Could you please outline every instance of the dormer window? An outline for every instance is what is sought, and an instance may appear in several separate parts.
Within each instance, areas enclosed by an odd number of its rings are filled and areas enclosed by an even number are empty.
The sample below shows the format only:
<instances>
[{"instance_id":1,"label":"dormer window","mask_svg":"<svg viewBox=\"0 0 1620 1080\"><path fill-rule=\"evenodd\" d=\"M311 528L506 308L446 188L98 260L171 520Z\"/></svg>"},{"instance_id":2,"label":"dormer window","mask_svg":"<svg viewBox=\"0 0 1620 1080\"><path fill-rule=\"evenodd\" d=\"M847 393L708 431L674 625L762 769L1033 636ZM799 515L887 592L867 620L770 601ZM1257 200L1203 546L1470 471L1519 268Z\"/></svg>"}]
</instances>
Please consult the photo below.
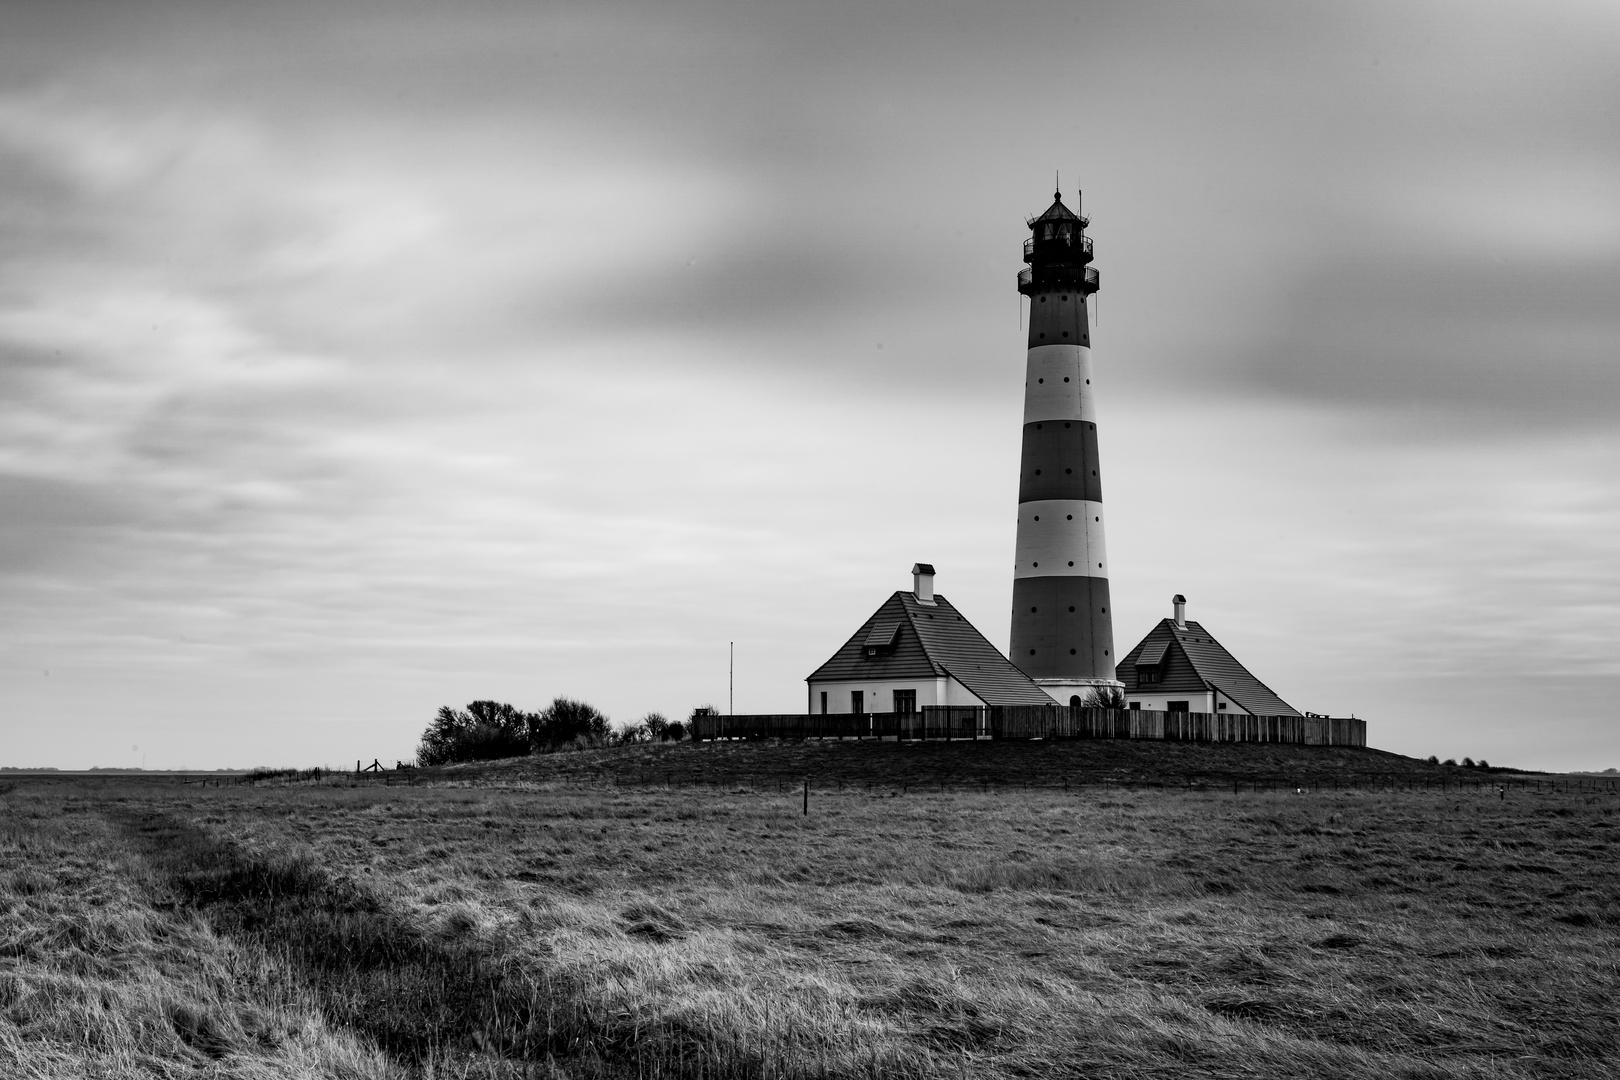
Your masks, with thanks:
<instances>
[{"instance_id":1,"label":"dormer window","mask_svg":"<svg viewBox=\"0 0 1620 1080\"><path fill-rule=\"evenodd\" d=\"M1168 650L1168 641L1162 641L1144 646L1135 663L1138 685L1162 683L1164 663Z\"/></svg>"},{"instance_id":2,"label":"dormer window","mask_svg":"<svg viewBox=\"0 0 1620 1080\"><path fill-rule=\"evenodd\" d=\"M883 622L875 625L863 643L863 655L869 660L892 654L897 646L901 628L899 622Z\"/></svg>"}]
</instances>

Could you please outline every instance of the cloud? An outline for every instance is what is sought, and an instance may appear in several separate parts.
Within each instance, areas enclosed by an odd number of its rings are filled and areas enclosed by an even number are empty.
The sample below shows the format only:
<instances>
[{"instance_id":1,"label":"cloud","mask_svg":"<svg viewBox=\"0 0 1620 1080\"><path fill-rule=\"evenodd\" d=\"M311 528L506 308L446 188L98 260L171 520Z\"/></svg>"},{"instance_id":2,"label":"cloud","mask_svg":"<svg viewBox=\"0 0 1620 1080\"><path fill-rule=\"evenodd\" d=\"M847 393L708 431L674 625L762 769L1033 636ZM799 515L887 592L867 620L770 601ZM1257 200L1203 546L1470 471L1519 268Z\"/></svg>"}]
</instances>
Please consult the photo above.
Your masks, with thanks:
<instances>
[{"instance_id":1,"label":"cloud","mask_svg":"<svg viewBox=\"0 0 1620 1080\"><path fill-rule=\"evenodd\" d=\"M138 723L198 761L304 760L334 745L407 755L424 702L579 693L623 715L717 699L727 641L739 641L741 708L796 708L801 678L922 557L942 566L941 587L995 639L1005 632L1023 343L1013 283L1024 215L1045 205L1050 167L1085 187L1104 280L1096 347L1122 642L1160 615L1160 593L1186 591L1285 694L1347 710L1375 700L1391 730L1457 731L1451 718L1402 710L1403 679L1470 687L1505 672L1595 687L1613 676L1613 457L1617 153L1611 15L1562 6L1532 18L1405 6L1334 11L1113 6L945 7L519 5L450 11L316 5L24 5L0 52L0 596L6 612L0 713L78 716L70 737L28 727L41 760Z\"/></svg>"}]
</instances>

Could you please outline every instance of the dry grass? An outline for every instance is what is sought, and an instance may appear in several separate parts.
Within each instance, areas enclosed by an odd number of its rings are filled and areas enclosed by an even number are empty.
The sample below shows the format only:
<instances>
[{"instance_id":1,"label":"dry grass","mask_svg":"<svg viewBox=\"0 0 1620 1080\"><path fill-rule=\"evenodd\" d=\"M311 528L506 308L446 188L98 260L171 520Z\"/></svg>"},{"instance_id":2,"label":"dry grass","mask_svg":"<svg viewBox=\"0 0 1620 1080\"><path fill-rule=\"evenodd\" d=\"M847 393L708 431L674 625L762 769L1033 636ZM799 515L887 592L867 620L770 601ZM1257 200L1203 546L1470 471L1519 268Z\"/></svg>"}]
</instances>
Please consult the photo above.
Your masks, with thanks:
<instances>
[{"instance_id":1,"label":"dry grass","mask_svg":"<svg viewBox=\"0 0 1620 1080\"><path fill-rule=\"evenodd\" d=\"M63 784L22 786L0 799L0 1067L6 1076L768 1076L1425 1077L1613 1076L1620 1058L1616 801L1612 795L1264 794L1106 790L881 795L818 792L805 819L796 794L526 787L122 789Z\"/></svg>"}]
</instances>

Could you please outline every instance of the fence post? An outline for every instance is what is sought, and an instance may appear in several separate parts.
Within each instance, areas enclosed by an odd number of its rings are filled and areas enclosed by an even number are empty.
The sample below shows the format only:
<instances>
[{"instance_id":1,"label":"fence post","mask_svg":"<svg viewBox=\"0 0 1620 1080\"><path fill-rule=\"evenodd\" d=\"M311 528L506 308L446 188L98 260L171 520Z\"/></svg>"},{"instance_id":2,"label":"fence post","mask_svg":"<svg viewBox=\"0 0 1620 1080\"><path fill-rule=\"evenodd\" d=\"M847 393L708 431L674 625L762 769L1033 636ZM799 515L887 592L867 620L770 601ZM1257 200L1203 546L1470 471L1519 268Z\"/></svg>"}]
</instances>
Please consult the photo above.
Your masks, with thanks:
<instances>
[{"instance_id":1,"label":"fence post","mask_svg":"<svg viewBox=\"0 0 1620 1080\"><path fill-rule=\"evenodd\" d=\"M808 778L806 777L803 783L803 805L802 816L808 816L808 801L809 791Z\"/></svg>"}]
</instances>

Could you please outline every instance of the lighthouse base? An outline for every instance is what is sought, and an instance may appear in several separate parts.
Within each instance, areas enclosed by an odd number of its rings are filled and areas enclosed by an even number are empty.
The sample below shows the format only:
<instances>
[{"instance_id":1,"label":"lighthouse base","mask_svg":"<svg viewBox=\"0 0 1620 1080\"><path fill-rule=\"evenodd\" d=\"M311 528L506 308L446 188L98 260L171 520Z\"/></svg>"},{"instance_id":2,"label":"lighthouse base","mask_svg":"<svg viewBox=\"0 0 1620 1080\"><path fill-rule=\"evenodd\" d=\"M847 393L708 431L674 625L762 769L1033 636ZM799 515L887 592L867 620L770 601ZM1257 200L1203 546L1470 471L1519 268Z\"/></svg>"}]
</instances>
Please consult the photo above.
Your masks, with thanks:
<instances>
[{"instance_id":1,"label":"lighthouse base","mask_svg":"<svg viewBox=\"0 0 1620 1080\"><path fill-rule=\"evenodd\" d=\"M1075 703L1073 699L1078 698L1080 706L1086 705L1092 692L1113 690L1124 691L1124 684L1116 679L1035 679L1036 684L1058 704L1067 706Z\"/></svg>"}]
</instances>

